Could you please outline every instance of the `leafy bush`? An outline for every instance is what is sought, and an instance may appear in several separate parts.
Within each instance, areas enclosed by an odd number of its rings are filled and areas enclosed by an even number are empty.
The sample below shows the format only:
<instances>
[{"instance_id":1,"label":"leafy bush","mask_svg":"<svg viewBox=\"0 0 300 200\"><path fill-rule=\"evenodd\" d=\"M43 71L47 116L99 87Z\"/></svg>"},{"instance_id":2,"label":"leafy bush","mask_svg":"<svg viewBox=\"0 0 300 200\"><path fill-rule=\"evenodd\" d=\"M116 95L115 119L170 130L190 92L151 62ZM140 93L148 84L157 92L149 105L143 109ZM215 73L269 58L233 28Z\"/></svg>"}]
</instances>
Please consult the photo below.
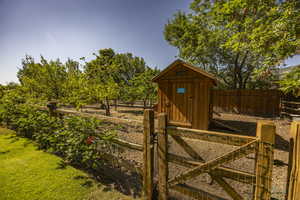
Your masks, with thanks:
<instances>
[{"instance_id":1,"label":"leafy bush","mask_svg":"<svg viewBox=\"0 0 300 200\"><path fill-rule=\"evenodd\" d=\"M20 93L15 91L6 94L1 100L0 119L0 123L4 124L12 129L16 130L17 135L30 138L36 141L40 149L44 149L64 157L68 162L86 167L92 167L100 161L101 155L110 151L113 149L110 142L114 137L114 131L109 130L100 132L96 129L102 123L95 119L76 117L67 117L63 119L50 116L47 112L38 110L30 105L26 104Z\"/></svg>"},{"instance_id":2,"label":"leafy bush","mask_svg":"<svg viewBox=\"0 0 300 200\"><path fill-rule=\"evenodd\" d=\"M281 90L286 94L290 93L297 97L299 97L300 95L300 67L298 66L291 71L285 75L281 81L279 81L280 87Z\"/></svg>"}]
</instances>

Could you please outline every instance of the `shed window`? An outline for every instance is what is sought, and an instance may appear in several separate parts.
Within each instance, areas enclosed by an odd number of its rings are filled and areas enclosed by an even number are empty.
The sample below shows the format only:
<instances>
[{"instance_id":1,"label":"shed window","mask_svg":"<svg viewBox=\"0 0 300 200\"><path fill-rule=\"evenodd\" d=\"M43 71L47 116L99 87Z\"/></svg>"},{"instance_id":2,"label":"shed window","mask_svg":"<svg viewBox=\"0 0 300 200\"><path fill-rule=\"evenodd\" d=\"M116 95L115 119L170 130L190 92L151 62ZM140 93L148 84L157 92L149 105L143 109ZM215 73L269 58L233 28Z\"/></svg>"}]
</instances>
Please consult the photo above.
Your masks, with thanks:
<instances>
[{"instance_id":1,"label":"shed window","mask_svg":"<svg viewBox=\"0 0 300 200\"><path fill-rule=\"evenodd\" d=\"M184 89L186 88L177 88L177 93L182 94L184 94L186 90Z\"/></svg>"}]
</instances>

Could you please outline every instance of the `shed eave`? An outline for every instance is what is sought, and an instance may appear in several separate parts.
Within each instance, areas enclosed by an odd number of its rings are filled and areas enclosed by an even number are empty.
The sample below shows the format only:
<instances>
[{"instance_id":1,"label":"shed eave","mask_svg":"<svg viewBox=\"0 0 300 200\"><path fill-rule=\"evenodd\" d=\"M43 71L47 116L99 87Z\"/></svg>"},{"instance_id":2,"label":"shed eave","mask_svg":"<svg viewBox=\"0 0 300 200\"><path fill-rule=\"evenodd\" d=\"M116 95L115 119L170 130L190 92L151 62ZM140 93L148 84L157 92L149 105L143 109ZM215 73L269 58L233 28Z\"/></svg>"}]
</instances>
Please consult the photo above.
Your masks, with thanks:
<instances>
[{"instance_id":1,"label":"shed eave","mask_svg":"<svg viewBox=\"0 0 300 200\"><path fill-rule=\"evenodd\" d=\"M217 80L213 75L206 71L201 69L198 67L194 66L179 59L177 59L167 67L159 74L152 78L152 81L157 83L161 77L162 77L174 67L178 65L178 64L182 64L185 67L189 69L206 77L212 80L215 86L216 84L217 86Z\"/></svg>"}]
</instances>

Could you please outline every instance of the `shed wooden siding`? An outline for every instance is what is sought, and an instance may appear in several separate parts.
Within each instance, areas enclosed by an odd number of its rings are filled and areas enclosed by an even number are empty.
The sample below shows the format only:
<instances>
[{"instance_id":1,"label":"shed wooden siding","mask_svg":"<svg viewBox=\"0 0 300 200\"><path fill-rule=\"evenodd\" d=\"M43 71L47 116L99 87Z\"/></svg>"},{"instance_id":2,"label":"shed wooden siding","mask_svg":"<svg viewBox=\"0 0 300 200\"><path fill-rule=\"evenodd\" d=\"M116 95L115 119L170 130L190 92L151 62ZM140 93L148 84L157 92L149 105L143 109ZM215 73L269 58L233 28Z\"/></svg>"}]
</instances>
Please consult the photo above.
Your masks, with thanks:
<instances>
[{"instance_id":1,"label":"shed wooden siding","mask_svg":"<svg viewBox=\"0 0 300 200\"><path fill-rule=\"evenodd\" d=\"M161 77L158 81L159 88L158 91L159 97L158 108L158 112L163 112L168 114L168 120L171 125L176 125L185 127L189 127L199 129L208 129L210 112L209 106L210 104L210 89L214 84L212 80L183 66L179 64L178 65ZM177 88L186 88L186 94L177 94ZM182 73L179 76L178 73Z\"/></svg>"},{"instance_id":2,"label":"shed wooden siding","mask_svg":"<svg viewBox=\"0 0 300 200\"><path fill-rule=\"evenodd\" d=\"M226 112L233 113L254 115L269 116L275 116L279 115L280 111L280 103L281 93L277 90L212 90L213 100L213 108L215 112Z\"/></svg>"}]
</instances>

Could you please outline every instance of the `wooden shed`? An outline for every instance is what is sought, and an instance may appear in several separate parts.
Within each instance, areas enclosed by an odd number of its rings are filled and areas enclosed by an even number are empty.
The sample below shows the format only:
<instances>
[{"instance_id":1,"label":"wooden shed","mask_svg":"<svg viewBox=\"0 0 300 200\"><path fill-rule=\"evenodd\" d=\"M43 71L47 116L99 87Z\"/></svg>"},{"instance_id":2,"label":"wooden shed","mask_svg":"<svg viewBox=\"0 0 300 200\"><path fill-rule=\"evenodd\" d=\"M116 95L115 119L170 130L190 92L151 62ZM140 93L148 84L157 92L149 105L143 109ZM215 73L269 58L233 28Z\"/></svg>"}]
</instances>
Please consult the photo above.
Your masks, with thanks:
<instances>
[{"instance_id":1,"label":"wooden shed","mask_svg":"<svg viewBox=\"0 0 300 200\"><path fill-rule=\"evenodd\" d=\"M211 95L210 90L217 82L214 76L199 67L194 66L181 60L176 60L166 68L162 72L152 79L152 81L158 83L158 93L159 97L157 109L159 113L164 112L168 114L168 121L170 125L174 125L184 127L207 130L208 128L212 111L211 103Z\"/></svg>"}]
</instances>

